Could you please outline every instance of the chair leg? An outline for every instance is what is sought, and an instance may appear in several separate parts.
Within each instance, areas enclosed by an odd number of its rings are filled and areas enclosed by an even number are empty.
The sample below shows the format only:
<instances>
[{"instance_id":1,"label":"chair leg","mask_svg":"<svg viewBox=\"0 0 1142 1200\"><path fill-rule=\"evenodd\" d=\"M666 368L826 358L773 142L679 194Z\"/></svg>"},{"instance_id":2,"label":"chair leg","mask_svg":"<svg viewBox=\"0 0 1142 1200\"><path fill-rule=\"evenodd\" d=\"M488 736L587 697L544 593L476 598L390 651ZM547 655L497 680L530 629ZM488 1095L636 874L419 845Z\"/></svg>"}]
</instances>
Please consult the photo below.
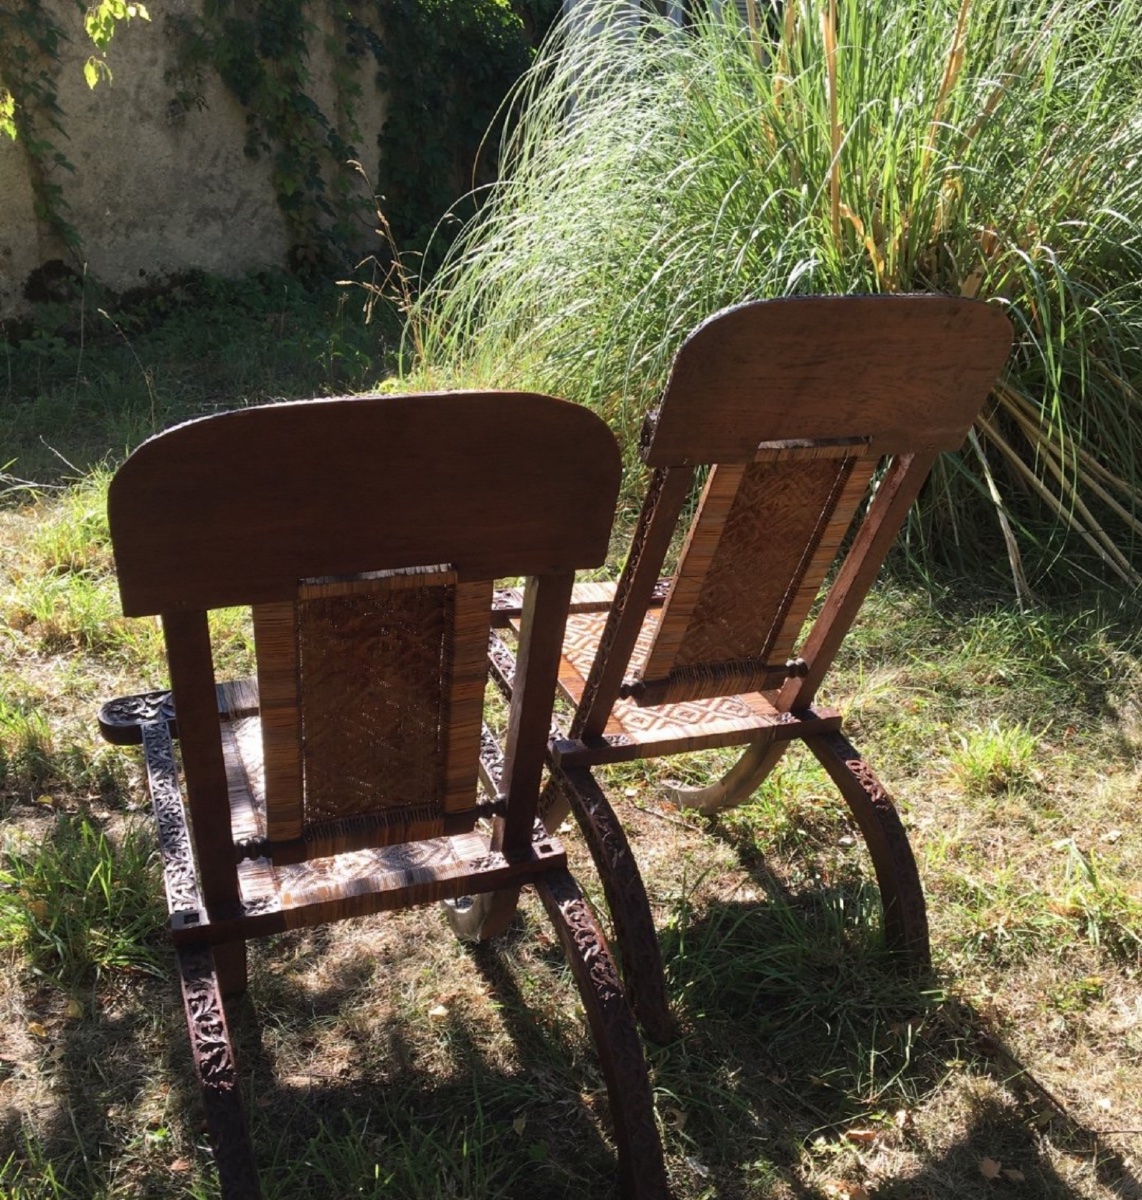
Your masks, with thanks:
<instances>
[{"instance_id":1,"label":"chair leg","mask_svg":"<svg viewBox=\"0 0 1142 1200\"><path fill-rule=\"evenodd\" d=\"M660 946L641 874L622 827L598 782L587 768L565 770L555 768L547 791L557 790L564 795L550 807L568 805L573 812L586 841L600 877L613 923L628 1000L648 1038L660 1045L678 1036L678 1028L668 1004Z\"/></svg>"},{"instance_id":2,"label":"chair leg","mask_svg":"<svg viewBox=\"0 0 1142 1200\"><path fill-rule=\"evenodd\" d=\"M178 958L181 986L196 1075L200 1085L223 1200L259 1200L262 1195L249 1136L219 980L210 949L205 947L179 949Z\"/></svg>"},{"instance_id":3,"label":"chair leg","mask_svg":"<svg viewBox=\"0 0 1142 1200\"><path fill-rule=\"evenodd\" d=\"M918 870L906 833L891 798L866 762L840 732L805 739L807 744L837 785L860 827L872 858L883 902L886 938L889 946L910 967L923 970L930 966L930 945L925 901Z\"/></svg>"},{"instance_id":4,"label":"chair leg","mask_svg":"<svg viewBox=\"0 0 1142 1200\"><path fill-rule=\"evenodd\" d=\"M506 931L513 920L518 907L520 889L516 887L462 897L456 900L444 900L441 904L453 932L460 941L473 943L485 941Z\"/></svg>"},{"instance_id":5,"label":"chair leg","mask_svg":"<svg viewBox=\"0 0 1142 1200\"><path fill-rule=\"evenodd\" d=\"M633 1015L622 989L607 943L582 893L568 872L551 870L534 884L554 925L583 1001L607 1085L618 1153L621 1190L625 1200L669 1200L669 1191L646 1066Z\"/></svg>"},{"instance_id":6,"label":"chair leg","mask_svg":"<svg viewBox=\"0 0 1142 1200\"><path fill-rule=\"evenodd\" d=\"M236 996L246 992L248 984L247 943L243 940L214 946L212 950L215 970L221 995L225 998Z\"/></svg>"},{"instance_id":7,"label":"chair leg","mask_svg":"<svg viewBox=\"0 0 1142 1200\"><path fill-rule=\"evenodd\" d=\"M772 770L789 744L780 742L749 746L735 765L716 782L703 788L667 787L665 791L667 800L680 808L694 808L707 815L745 802Z\"/></svg>"}]
</instances>

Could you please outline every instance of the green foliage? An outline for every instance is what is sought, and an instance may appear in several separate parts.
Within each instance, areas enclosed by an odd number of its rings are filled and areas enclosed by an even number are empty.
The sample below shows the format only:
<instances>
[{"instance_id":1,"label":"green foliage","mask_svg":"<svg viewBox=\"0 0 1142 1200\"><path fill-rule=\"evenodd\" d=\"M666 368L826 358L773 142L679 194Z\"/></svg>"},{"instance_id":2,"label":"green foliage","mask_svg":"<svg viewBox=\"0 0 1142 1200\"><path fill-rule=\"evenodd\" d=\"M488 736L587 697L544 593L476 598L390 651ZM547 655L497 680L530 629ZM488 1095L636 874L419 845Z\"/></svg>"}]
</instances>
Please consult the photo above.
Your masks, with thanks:
<instances>
[{"instance_id":1,"label":"green foliage","mask_svg":"<svg viewBox=\"0 0 1142 1200\"><path fill-rule=\"evenodd\" d=\"M102 0L88 8L84 20L84 28L89 38L98 50L105 51L112 39L119 22L127 22L136 18L149 21L150 17L145 5L119 0ZM105 57L93 55L87 59L84 67L85 81L93 90L100 80L111 81L113 75Z\"/></svg>"},{"instance_id":2,"label":"green foliage","mask_svg":"<svg viewBox=\"0 0 1142 1200\"><path fill-rule=\"evenodd\" d=\"M951 756L951 772L965 791L978 796L1004 793L1027 788L1033 781L1033 765L1038 747L1038 740L1019 724L1009 726L993 720L988 726L958 735L958 744Z\"/></svg>"},{"instance_id":3,"label":"green foliage","mask_svg":"<svg viewBox=\"0 0 1142 1200\"><path fill-rule=\"evenodd\" d=\"M702 13L686 32L652 18L636 31L620 6L599 5L596 23L567 23L535 64L516 97L520 113L503 152L504 176L426 295L410 340L425 348L420 368L429 379L532 387L571 396L600 410L631 445L681 340L712 310L744 299L807 293L934 291L987 298L1007 307L1017 332L1016 355L964 453L941 464L910 533L917 556L964 566L1008 554L1017 587L1073 570L1104 572L1131 589L1142 582L1142 480L1138 471L1142 400L1142 125L1140 0L874 0L805 0L773 8L756 30Z\"/></svg>"},{"instance_id":4,"label":"green foliage","mask_svg":"<svg viewBox=\"0 0 1142 1200\"><path fill-rule=\"evenodd\" d=\"M294 266L305 272L330 268L332 249L345 243L351 218L364 216L359 203L337 211L328 194L326 175L358 156L356 149L343 139L334 122L310 95L309 44L315 28L306 16L304 0L274 0L268 4L247 0L215 0L204 7L202 16L183 14L170 17L169 26L177 40L178 68L170 75L178 85L178 102L185 107L203 107L206 70L213 70L247 111L246 154L252 158L270 155L276 196L292 230ZM342 55L339 73L349 85L355 59Z\"/></svg>"},{"instance_id":5,"label":"green foliage","mask_svg":"<svg viewBox=\"0 0 1142 1200\"><path fill-rule=\"evenodd\" d=\"M494 123L504 98L530 64L531 55L522 20L507 0L374 0L381 37L367 39L378 64L380 83L388 93L390 108L380 139L378 181L383 207L398 243L420 248L427 243L442 216L451 209L452 229L443 231L446 243L459 215L472 215L475 204L470 196L458 211L454 201L463 190L491 182L496 165Z\"/></svg>"},{"instance_id":6,"label":"green foliage","mask_svg":"<svg viewBox=\"0 0 1142 1200\"><path fill-rule=\"evenodd\" d=\"M78 233L69 221L61 187L54 176L58 170L75 170L53 137L65 137L55 81L47 67L59 58L59 44L68 37L47 12L41 0L1 0L0 5L0 133L21 141L30 163L37 213L70 249L78 249ZM135 18L150 19L145 6L123 0L101 0L85 11L84 28L93 45L103 52L113 37L117 23ZM87 84L93 89L101 79L110 80L113 74L103 54L90 56L83 67Z\"/></svg>"},{"instance_id":7,"label":"green foliage","mask_svg":"<svg viewBox=\"0 0 1142 1200\"><path fill-rule=\"evenodd\" d=\"M372 201L355 189L343 168L349 162L368 164L357 125L363 62L373 59L377 85L387 92L388 106L375 173L385 214L399 243L421 250L450 206L474 182L490 179L495 165L491 151L477 163L487 128L532 57L523 21L507 0L375 0L359 9L331 11L334 30L324 43L335 59L336 109L330 114L314 99L309 60L315 25L307 18L305 0L213 0L199 17L181 15L169 20L178 40L177 99L185 107L202 106L206 71L213 70L247 111L247 155L272 157L277 198L294 234L294 267L317 271L339 261L355 227L372 220ZM527 11L534 25L541 23L544 0L530 0Z\"/></svg>"},{"instance_id":8,"label":"green foliage","mask_svg":"<svg viewBox=\"0 0 1142 1200\"><path fill-rule=\"evenodd\" d=\"M70 220L58 175L75 169L58 144L66 138L51 64L58 61L60 46L67 36L52 19L41 0L0 0L0 130L19 141L29 163L37 216L70 248L78 246L78 235Z\"/></svg>"},{"instance_id":9,"label":"green foliage","mask_svg":"<svg viewBox=\"0 0 1142 1200\"><path fill-rule=\"evenodd\" d=\"M31 967L70 985L108 971L143 971L156 974L161 968L160 939L163 919L158 901L161 891L152 841L137 828L129 826L116 845L86 816L59 815L48 835L39 841L17 833L10 834L0 855L0 943L23 954Z\"/></svg>"}]
</instances>

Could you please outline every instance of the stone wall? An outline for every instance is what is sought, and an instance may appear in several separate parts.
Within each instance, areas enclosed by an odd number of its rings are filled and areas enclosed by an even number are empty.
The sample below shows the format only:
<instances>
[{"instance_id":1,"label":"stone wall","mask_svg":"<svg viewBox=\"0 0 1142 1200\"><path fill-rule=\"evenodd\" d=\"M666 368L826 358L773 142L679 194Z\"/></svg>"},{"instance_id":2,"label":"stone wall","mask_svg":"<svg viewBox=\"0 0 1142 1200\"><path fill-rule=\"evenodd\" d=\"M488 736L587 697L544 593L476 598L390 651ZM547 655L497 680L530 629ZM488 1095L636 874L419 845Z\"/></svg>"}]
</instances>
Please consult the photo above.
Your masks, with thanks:
<instances>
[{"instance_id":1,"label":"stone wall","mask_svg":"<svg viewBox=\"0 0 1142 1200\"><path fill-rule=\"evenodd\" d=\"M83 64L92 49L82 32L82 13L72 0L46 0L45 6L70 36L53 70L67 137L55 139L75 170L54 169L51 178L61 186L69 220L79 235L81 249L75 252L36 214L27 147L0 135L0 321L28 310L28 282L43 265L60 261L118 291L161 281L164 277L195 268L232 276L254 269L286 265L291 247L288 227L276 199L268 157L252 159L245 154L246 118L244 110L211 72L204 77L204 108L181 107L165 74L173 65L174 44L163 28L167 14L200 10L202 0L169 0L149 6L154 20L120 25L107 55L115 79L90 91L84 80ZM337 112L338 73L319 28L310 39L311 96L329 117ZM376 157L376 139L384 117L383 94L372 85L372 73L366 70L359 79L364 94L355 101L356 144ZM348 165L329 167L346 173L361 192L368 192L366 182ZM360 250L368 249L373 235L370 225L362 222Z\"/></svg>"}]
</instances>

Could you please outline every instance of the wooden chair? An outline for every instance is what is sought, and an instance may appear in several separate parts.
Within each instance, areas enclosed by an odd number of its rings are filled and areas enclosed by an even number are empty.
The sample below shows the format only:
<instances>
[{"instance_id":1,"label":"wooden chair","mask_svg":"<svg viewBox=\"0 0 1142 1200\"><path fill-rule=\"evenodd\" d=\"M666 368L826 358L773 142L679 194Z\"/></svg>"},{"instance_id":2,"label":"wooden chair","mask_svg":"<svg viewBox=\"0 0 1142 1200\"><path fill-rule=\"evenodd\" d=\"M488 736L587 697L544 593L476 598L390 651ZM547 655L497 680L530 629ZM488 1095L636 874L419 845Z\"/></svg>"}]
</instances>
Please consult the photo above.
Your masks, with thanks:
<instances>
[{"instance_id":1,"label":"wooden chair","mask_svg":"<svg viewBox=\"0 0 1142 1200\"><path fill-rule=\"evenodd\" d=\"M123 698L104 707L100 724L110 741L143 745L191 1043L225 1198L260 1195L222 998L246 988L246 940L293 928L465 896L480 902L456 911L458 924L485 937L511 920L522 885L535 886L556 929L582 996L608 1085L624 1194L643 1198L668 1194L646 1071L635 1025L603 935L567 868L564 850L535 819L573 570L604 561L620 471L618 451L607 428L588 411L549 397L511 393L460 393L315 401L250 409L189 422L145 443L124 464L110 486L110 523L124 613L162 615L172 691ZM493 580L526 575L519 656L504 755L482 725ZM231 605L252 605L258 678L233 684L215 680L206 612ZM481 754L495 793L481 801L476 786ZM174 753L178 738L189 819Z\"/></svg>"},{"instance_id":2,"label":"wooden chair","mask_svg":"<svg viewBox=\"0 0 1142 1200\"><path fill-rule=\"evenodd\" d=\"M798 298L745 304L717 313L694 332L680 349L658 410L646 422L641 450L653 476L618 587L585 584L575 589L559 674L560 689L576 708L568 730L551 744L552 781L541 807L552 829L572 807L593 849L612 910L629 993L650 1036L663 1039L671 1033L657 943L634 861L590 767L739 743L747 749L724 778L702 789L673 789L674 801L709 812L745 801L794 740L806 743L838 786L868 844L882 897L887 944L912 965L928 963L929 941L923 892L907 837L888 793L842 732L841 713L814 705L814 697L939 452L959 447L1009 353L1012 329L1000 307L938 296ZM658 578L700 469L709 470L672 579ZM497 597L499 623L515 621L520 597L507 591ZM504 687L506 657L503 645L492 654ZM830 578L815 620L805 622Z\"/></svg>"}]
</instances>

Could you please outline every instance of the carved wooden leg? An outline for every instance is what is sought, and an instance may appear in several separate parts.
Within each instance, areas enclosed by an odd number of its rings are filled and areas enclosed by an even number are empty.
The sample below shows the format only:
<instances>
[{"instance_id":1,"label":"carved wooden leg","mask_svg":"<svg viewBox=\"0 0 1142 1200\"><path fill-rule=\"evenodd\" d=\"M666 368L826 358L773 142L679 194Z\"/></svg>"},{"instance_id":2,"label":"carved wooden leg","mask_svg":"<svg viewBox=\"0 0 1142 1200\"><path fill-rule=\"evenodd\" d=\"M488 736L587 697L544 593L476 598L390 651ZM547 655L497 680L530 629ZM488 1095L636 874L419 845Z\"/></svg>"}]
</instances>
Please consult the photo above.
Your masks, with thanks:
<instances>
[{"instance_id":1,"label":"carved wooden leg","mask_svg":"<svg viewBox=\"0 0 1142 1200\"><path fill-rule=\"evenodd\" d=\"M805 740L807 744L834 780L858 823L872 858L883 902L886 938L890 948L901 956L909 966L921 969L930 966L930 949L925 900L915 860L907 836L892 800L869 766L841 733L834 732Z\"/></svg>"},{"instance_id":2,"label":"carved wooden leg","mask_svg":"<svg viewBox=\"0 0 1142 1200\"><path fill-rule=\"evenodd\" d=\"M260 1200L261 1191L245 1118L233 1052L218 979L210 948L180 948L178 958L182 992L196 1074L200 1084L223 1200Z\"/></svg>"},{"instance_id":3,"label":"carved wooden leg","mask_svg":"<svg viewBox=\"0 0 1142 1200\"><path fill-rule=\"evenodd\" d=\"M666 799L678 807L697 809L705 814L712 814L724 808L733 807L746 801L769 774L787 748L787 742L749 746L736 764L718 781L704 788L670 787L665 788Z\"/></svg>"},{"instance_id":4,"label":"carved wooden leg","mask_svg":"<svg viewBox=\"0 0 1142 1200\"><path fill-rule=\"evenodd\" d=\"M565 794L561 804L570 806L582 831L603 884L607 904L613 921L628 1000L648 1037L659 1045L673 1040L679 1033L668 1003L660 947L641 874L622 827L600 786L589 770L583 768L564 770L555 768L547 791L557 790Z\"/></svg>"},{"instance_id":5,"label":"carved wooden leg","mask_svg":"<svg viewBox=\"0 0 1142 1200\"><path fill-rule=\"evenodd\" d=\"M510 925L517 910L520 891L519 887L461 897L456 900L444 900L441 904L454 934L463 942L483 942L506 931Z\"/></svg>"},{"instance_id":6,"label":"carved wooden leg","mask_svg":"<svg viewBox=\"0 0 1142 1200\"><path fill-rule=\"evenodd\" d=\"M248 983L247 960L247 943L243 941L227 943L213 947L214 965L221 993L226 998L239 995L246 991Z\"/></svg>"},{"instance_id":7,"label":"carved wooden leg","mask_svg":"<svg viewBox=\"0 0 1142 1200\"><path fill-rule=\"evenodd\" d=\"M668 1200L669 1192L645 1059L639 1042L634 1017L624 995L609 949L595 918L573 878L566 871L547 871L535 885L557 932L583 1000L606 1082L617 1144L622 1195L629 1200Z\"/></svg>"}]
</instances>

